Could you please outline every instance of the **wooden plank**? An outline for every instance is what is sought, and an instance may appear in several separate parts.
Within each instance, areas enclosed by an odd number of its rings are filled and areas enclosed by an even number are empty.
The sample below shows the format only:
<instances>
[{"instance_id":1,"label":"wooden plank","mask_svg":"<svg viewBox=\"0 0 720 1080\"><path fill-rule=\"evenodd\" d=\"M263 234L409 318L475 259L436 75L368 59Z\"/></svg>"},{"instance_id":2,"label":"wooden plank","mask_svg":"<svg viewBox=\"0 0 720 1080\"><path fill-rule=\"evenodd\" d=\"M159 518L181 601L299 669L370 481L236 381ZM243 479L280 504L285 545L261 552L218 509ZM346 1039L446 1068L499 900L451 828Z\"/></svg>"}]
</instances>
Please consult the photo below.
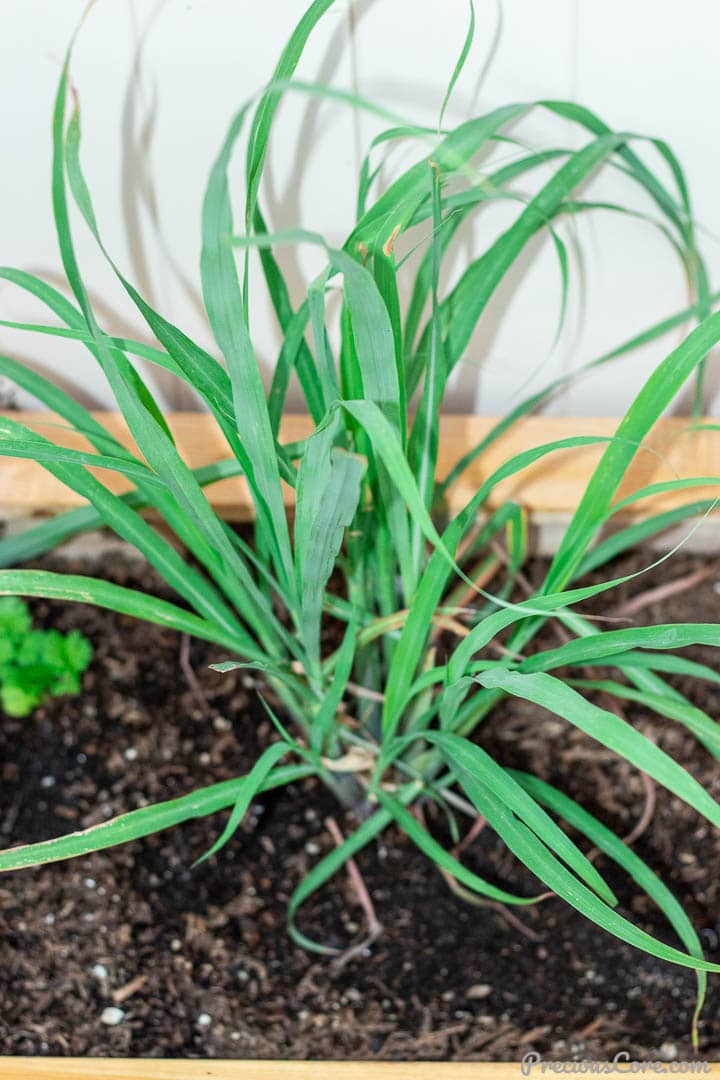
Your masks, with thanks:
<instances>
[{"instance_id":1,"label":"wooden plank","mask_svg":"<svg viewBox=\"0 0 720 1080\"><path fill-rule=\"evenodd\" d=\"M519 1063L365 1062L214 1061L210 1060L47 1058L16 1058L0 1058L0 1076L5 1080L286 1080L413 1080L519 1080L524 1074ZM720 1077L720 1064L695 1061L688 1064L683 1073ZM536 1064L529 1076L554 1075L562 1072L562 1063ZM624 1062L617 1070L620 1075L633 1073L631 1063ZM575 1072L580 1075L591 1074L576 1065ZM572 1067L569 1063L565 1072L572 1073Z\"/></svg>"},{"instance_id":2,"label":"wooden plank","mask_svg":"<svg viewBox=\"0 0 720 1080\"><path fill-rule=\"evenodd\" d=\"M695 476L720 476L720 433L713 431L688 431L688 420L682 417L660 420L638 452L622 486L621 497L651 482ZM588 479L603 450L601 445L554 452L517 476L498 485L488 503L493 508L513 497L535 516L568 514L576 507ZM617 428L618 418L576 418L528 417L518 422L479 458L450 491L450 510L460 509L489 474L508 458L522 450L572 435L612 436ZM2 457L0 461L0 506L17 514L55 513L82 504L82 500L34 462ZM168 420L182 456L194 468L228 456L224 440L213 419L205 413L172 413ZM493 417L446 415L440 419L439 475L445 475L458 459L487 433L495 422ZM244 479L227 479L206 489L212 505L226 520L243 521L252 517L252 506ZM48 413L7 413L59 444L76 448L88 448L82 438L62 429L56 417ZM291 442L305 437L312 428L307 416L285 416L281 430L281 442ZM688 494L681 491L645 500L633 513L657 512L688 501ZM127 446L133 446L123 419L114 413L98 413L93 414ZM131 486L117 473L98 472L111 490L121 492ZM692 499L717 495L717 488L696 488ZM291 489L286 488L286 500L291 503Z\"/></svg>"},{"instance_id":3,"label":"wooden plank","mask_svg":"<svg viewBox=\"0 0 720 1080\"><path fill-rule=\"evenodd\" d=\"M0 1074L4 1080L286 1080L406 1080L517 1080L521 1075L519 1063L483 1063L389 1062L368 1063L364 1062L213 1061L207 1060L50 1058L0 1058Z\"/></svg>"}]
</instances>

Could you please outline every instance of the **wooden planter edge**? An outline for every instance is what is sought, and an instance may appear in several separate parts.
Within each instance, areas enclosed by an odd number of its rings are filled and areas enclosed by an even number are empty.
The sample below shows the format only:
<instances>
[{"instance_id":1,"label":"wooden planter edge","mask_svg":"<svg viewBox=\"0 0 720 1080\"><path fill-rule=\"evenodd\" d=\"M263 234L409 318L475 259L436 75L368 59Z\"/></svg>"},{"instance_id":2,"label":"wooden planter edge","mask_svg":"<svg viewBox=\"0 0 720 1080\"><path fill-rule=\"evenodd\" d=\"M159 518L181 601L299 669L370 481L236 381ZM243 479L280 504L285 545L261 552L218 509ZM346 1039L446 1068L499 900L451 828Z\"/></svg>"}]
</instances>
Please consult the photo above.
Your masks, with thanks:
<instances>
[{"instance_id":1,"label":"wooden planter edge","mask_svg":"<svg viewBox=\"0 0 720 1080\"><path fill-rule=\"evenodd\" d=\"M533 521L560 520L570 515L578 505L588 479L607 444L596 444L555 451L496 487L487 501L490 510L511 499L521 504ZM691 430L688 418L667 418L659 421L638 450L619 493L619 498L655 481L697 476L720 477L720 438L717 431ZM520 451L572 436L613 437L620 421L617 417L525 417L503 434L469 467L448 493L449 510L457 512L495 469ZM0 513L7 518L53 514L81 505L83 501L35 462L10 458L0 458ZM214 420L208 414L179 412L167 416L181 455L194 468L227 457L227 446ZM492 429L498 418L448 414L441 417L438 474L442 476ZM243 479L227 479L207 487L208 498L219 514L229 521L246 521L252 517L252 503ZM82 438L64 430L58 417L48 412L5 412L53 441L72 448L90 448ZM708 487L664 494L645 500L630 512L635 516L665 510L689 501L715 496L719 489ZM280 442L291 442L305 437L313 429L308 416L289 415L282 421ZM127 446L133 445L120 414L99 412L92 414ZM130 486L119 474L99 471L110 490L124 491ZM293 500L290 488L284 490L288 505Z\"/></svg>"},{"instance_id":2,"label":"wooden planter edge","mask_svg":"<svg viewBox=\"0 0 720 1080\"><path fill-rule=\"evenodd\" d=\"M22 1058L0 1058L0 1076L5 1080L282 1080L412 1080L516 1080L525 1075L538 1077L563 1073L561 1062L537 1063L529 1073L519 1063L475 1062L459 1063L425 1062L265 1061L192 1059ZM640 1073L632 1068L632 1063L624 1062L615 1070L617 1075L661 1075L684 1062L658 1062L660 1069ZM688 1063L683 1075L720 1076L720 1063L707 1063L697 1060ZM594 1075L589 1070L584 1073L577 1068L574 1075ZM566 1074L573 1075L572 1063L567 1063Z\"/></svg>"}]
</instances>

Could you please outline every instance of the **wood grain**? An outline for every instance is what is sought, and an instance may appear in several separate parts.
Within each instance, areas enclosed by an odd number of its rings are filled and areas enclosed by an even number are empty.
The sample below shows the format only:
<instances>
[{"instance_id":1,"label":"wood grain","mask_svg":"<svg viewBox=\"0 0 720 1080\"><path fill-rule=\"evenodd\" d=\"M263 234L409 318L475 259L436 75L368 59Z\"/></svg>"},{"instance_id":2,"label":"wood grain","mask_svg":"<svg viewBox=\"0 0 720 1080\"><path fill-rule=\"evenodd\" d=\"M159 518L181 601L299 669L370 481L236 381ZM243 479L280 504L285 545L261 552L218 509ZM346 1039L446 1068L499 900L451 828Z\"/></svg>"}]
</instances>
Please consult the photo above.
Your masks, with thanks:
<instances>
[{"instance_id":1,"label":"wood grain","mask_svg":"<svg viewBox=\"0 0 720 1080\"><path fill-rule=\"evenodd\" d=\"M520 1063L354 1062L218 1061L206 1060L39 1058L0 1058L0 1076L5 1080L477 1080L520 1080L522 1075ZM720 1064L708 1064L705 1070L702 1062L693 1062L695 1072L686 1071L684 1075L720 1076ZM625 1063L617 1075L630 1075L631 1069ZM538 1065L530 1075L538 1077L557 1073L541 1073Z\"/></svg>"},{"instance_id":2,"label":"wood grain","mask_svg":"<svg viewBox=\"0 0 720 1080\"><path fill-rule=\"evenodd\" d=\"M519 1063L490 1063L384 1062L376 1063L354 1062L214 1061L206 1060L39 1058L0 1058L0 1076L5 1080L476 1080L519 1080L522 1075ZM710 1071L699 1075L720 1075L720 1065L708 1067ZM536 1068L534 1075L539 1077L542 1073Z\"/></svg>"},{"instance_id":3,"label":"wood grain","mask_svg":"<svg viewBox=\"0 0 720 1080\"><path fill-rule=\"evenodd\" d=\"M711 431L688 431L688 419L676 418L660 420L638 451L619 495L626 495L651 482L695 476L720 477L720 432ZM532 516L567 514L576 508L588 479L603 450L601 445L554 452L518 475L498 485L488 503L492 508L512 498L524 505ZM528 417L518 422L467 470L449 493L450 510L462 508L481 483L498 466L519 451L573 435L613 436L618 424L618 418L576 418ZM34 462L0 457L0 507L22 515L54 513L80 505L84 501ZM214 421L208 414L172 413L168 420L182 456L193 468L227 457L227 447ZM439 475L444 476L459 458L489 431L496 418L448 414L440 420ZM228 479L207 488L209 500L220 514L229 521L247 521L252 515L252 505L243 479ZM88 447L82 438L62 429L56 417L48 413L8 413L57 443L74 448ZM696 488L690 497L681 491L645 500L632 512L639 515L717 494L719 489ZM307 416L285 416L281 430L281 442L291 442L305 437L312 428ZM123 419L115 413L94 413L126 446L133 446ZM112 491L124 491L130 486L118 473L97 472ZM290 504L293 492L286 488L286 498Z\"/></svg>"}]
</instances>

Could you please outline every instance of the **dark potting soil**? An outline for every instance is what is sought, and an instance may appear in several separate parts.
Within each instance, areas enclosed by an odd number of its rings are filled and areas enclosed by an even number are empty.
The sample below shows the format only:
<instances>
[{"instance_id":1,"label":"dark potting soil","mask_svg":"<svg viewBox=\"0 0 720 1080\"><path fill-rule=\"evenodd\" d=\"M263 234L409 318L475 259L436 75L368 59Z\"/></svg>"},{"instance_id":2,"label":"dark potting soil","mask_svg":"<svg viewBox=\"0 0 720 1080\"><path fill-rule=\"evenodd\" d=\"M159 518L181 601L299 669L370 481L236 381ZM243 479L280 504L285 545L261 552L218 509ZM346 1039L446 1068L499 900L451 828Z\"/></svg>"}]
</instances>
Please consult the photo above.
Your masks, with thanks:
<instances>
[{"instance_id":1,"label":"dark potting soil","mask_svg":"<svg viewBox=\"0 0 720 1080\"><path fill-rule=\"evenodd\" d=\"M516 912L520 925L493 906L472 906L453 894L435 868L394 827L360 854L357 861L384 930L374 945L342 966L297 948L285 932L286 901L300 878L333 843L326 821L331 815L344 833L353 826L323 787L312 781L257 799L240 831L222 853L193 870L190 864L218 837L220 815L80 860L10 874L0 879L0 1053L9 1054L319 1058L516 1059L533 1050L547 1058L610 1057L624 1049L634 1058L689 1058L695 975L622 945L556 899ZM189 655L207 704L198 702L179 666L180 639L175 633L88 607L36 601L34 615L42 625L82 629L96 648L81 698L52 701L26 720L2 719L1 732L0 840L4 846L58 835L244 772L273 734L246 673L217 674L207 667L223 653L194 641ZM648 795L638 773L565 723L537 708L515 701L502 704L477 736L501 763L530 770L563 788L623 835L642 817ZM720 835L691 809L658 788L651 822L633 846L675 891L700 931L708 958L720 960ZM343 870L300 911L300 927L317 940L342 948L362 940L365 915ZM632 705L631 722L690 770L718 798L720 768L683 728ZM636 613L635 622L718 621L720 569L690 590ZM463 854L469 865L491 880L530 895L538 886L487 828ZM675 939L660 913L603 857L597 863L619 895L624 913L668 942ZM607 612L631 595L692 572L705 564L693 557L677 557L594 607ZM720 1057L720 980L712 978L701 1029L701 1058ZM157 582L139 563L114 559L113 578L125 585L157 590ZM716 687L679 681L678 685L713 716L718 716ZM443 839L445 825L426 809L430 826ZM713 650L693 649L693 656L715 664ZM638 556L614 567L618 574L640 565ZM544 646L556 640L547 628Z\"/></svg>"}]
</instances>

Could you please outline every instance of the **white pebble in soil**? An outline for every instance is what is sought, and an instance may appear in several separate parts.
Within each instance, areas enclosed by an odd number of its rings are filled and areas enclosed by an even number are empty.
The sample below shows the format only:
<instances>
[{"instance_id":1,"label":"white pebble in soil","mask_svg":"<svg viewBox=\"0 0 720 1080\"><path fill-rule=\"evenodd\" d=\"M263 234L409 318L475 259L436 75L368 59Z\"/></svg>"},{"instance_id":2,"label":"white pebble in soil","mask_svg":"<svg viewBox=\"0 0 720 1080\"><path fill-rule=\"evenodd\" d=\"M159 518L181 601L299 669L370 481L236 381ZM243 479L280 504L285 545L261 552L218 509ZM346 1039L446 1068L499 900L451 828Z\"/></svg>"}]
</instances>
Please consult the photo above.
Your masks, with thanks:
<instances>
[{"instance_id":1,"label":"white pebble in soil","mask_svg":"<svg viewBox=\"0 0 720 1080\"><path fill-rule=\"evenodd\" d=\"M210 1027L212 1023L212 1017L207 1013L202 1013L198 1015L196 1021L196 1025L202 1029L206 1029Z\"/></svg>"},{"instance_id":2,"label":"white pebble in soil","mask_svg":"<svg viewBox=\"0 0 720 1080\"><path fill-rule=\"evenodd\" d=\"M116 1026L122 1023L125 1017L125 1014L123 1010L117 1007L110 1006L103 1009L100 1018L101 1023L107 1026Z\"/></svg>"},{"instance_id":3,"label":"white pebble in soil","mask_svg":"<svg viewBox=\"0 0 720 1080\"><path fill-rule=\"evenodd\" d=\"M105 981L108 977L108 971L106 967L102 964L97 963L93 966L91 970L92 975L99 981Z\"/></svg>"}]
</instances>

